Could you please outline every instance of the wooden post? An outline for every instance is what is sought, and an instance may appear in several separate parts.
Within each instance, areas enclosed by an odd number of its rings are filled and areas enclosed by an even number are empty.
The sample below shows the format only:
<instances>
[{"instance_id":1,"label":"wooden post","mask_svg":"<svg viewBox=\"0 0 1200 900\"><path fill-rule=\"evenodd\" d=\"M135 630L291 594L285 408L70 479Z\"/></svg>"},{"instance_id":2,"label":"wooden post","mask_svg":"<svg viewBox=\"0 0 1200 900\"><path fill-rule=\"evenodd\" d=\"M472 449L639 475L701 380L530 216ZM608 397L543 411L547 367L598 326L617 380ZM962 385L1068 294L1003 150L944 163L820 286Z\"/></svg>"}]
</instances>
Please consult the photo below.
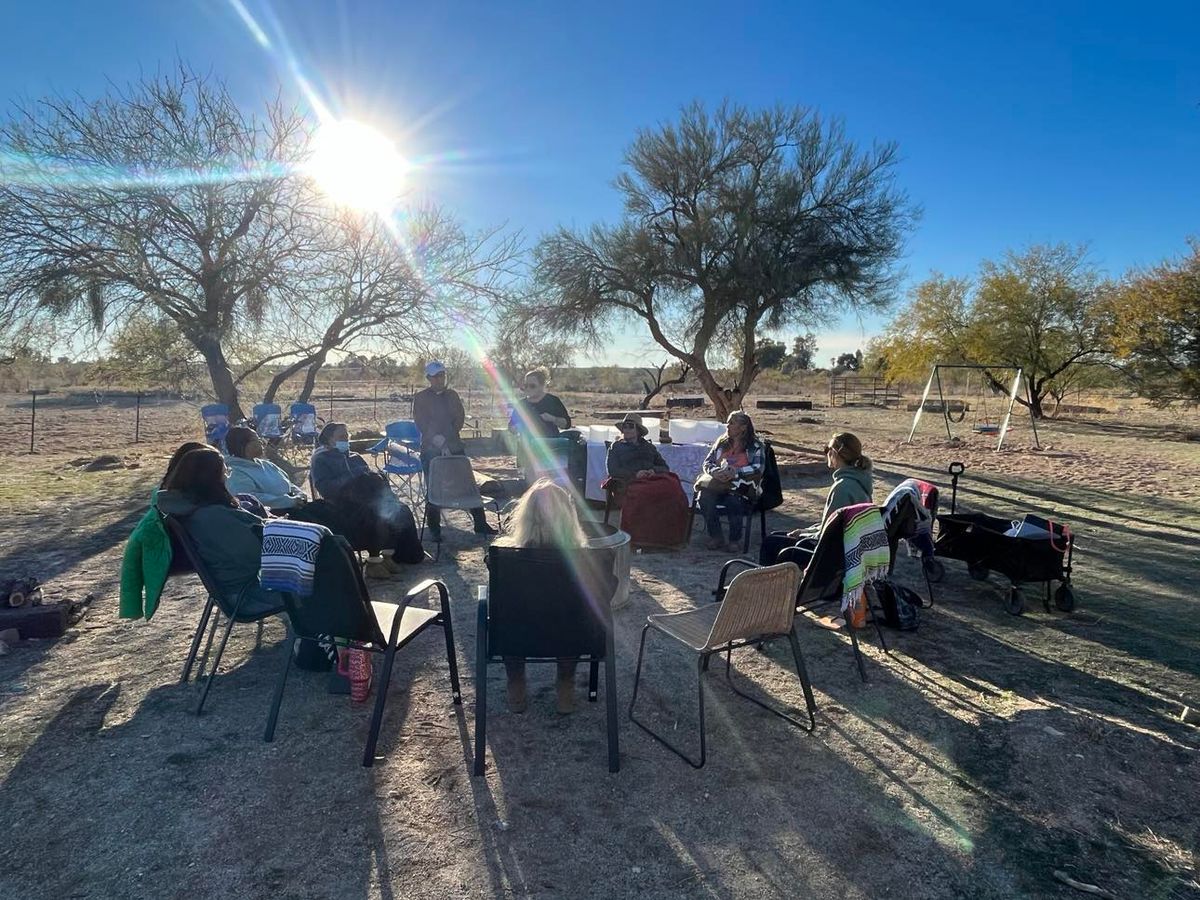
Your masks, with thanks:
<instances>
[{"instance_id":1,"label":"wooden post","mask_svg":"<svg viewBox=\"0 0 1200 900\"><path fill-rule=\"evenodd\" d=\"M373 387L373 397L372 420L376 422L378 421L377 411L378 391L378 386L376 382Z\"/></svg>"},{"instance_id":2,"label":"wooden post","mask_svg":"<svg viewBox=\"0 0 1200 900\"><path fill-rule=\"evenodd\" d=\"M334 406L333 383L332 380L329 384L329 421L334 421Z\"/></svg>"},{"instance_id":3,"label":"wooden post","mask_svg":"<svg viewBox=\"0 0 1200 900\"><path fill-rule=\"evenodd\" d=\"M31 412L30 435L29 453L33 455L35 448L35 433L36 411L36 404L37 392L31 389Z\"/></svg>"},{"instance_id":4,"label":"wooden post","mask_svg":"<svg viewBox=\"0 0 1200 900\"><path fill-rule=\"evenodd\" d=\"M135 444L140 442L140 414L142 395L142 391L138 390L136 398L135 413L135 431L134 442Z\"/></svg>"}]
</instances>

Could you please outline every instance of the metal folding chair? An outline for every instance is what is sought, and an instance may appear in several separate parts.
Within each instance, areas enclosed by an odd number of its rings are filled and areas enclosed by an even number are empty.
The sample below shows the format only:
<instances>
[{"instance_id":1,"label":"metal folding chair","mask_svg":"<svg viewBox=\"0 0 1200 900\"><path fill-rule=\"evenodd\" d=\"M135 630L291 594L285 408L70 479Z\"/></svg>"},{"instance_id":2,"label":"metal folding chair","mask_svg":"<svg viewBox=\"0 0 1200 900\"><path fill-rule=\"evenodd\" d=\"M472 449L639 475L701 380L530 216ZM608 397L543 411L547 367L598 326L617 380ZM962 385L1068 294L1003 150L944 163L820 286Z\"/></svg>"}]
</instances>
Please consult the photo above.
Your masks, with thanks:
<instances>
[{"instance_id":1,"label":"metal folding chair","mask_svg":"<svg viewBox=\"0 0 1200 900\"><path fill-rule=\"evenodd\" d=\"M488 548L489 592L478 604L474 776L485 772L488 666L509 658L548 663L570 658L589 663L588 701L597 701L599 666L604 663L609 772L619 771L619 746L615 662L611 601L617 586L613 550L580 548L572 550L492 546Z\"/></svg>"},{"instance_id":2,"label":"metal folding chair","mask_svg":"<svg viewBox=\"0 0 1200 900\"><path fill-rule=\"evenodd\" d=\"M192 541L183 524L171 516L163 515L165 524L187 556L207 593L207 599L185 661L180 683L187 684L202 639L207 631L208 636L195 679L204 678L204 672L214 637L222 615L226 616L226 625L210 670L205 678L194 712L200 715L216 674L234 624L257 623L256 648L261 645L264 620L283 611L283 606L248 616L239 612L247 591L256 584L257 580L248 582L240 589L231 607L208 568L198 554ZM211 630L208 628L211 616Z\"/></svg>"},{"instance_id":3,"label":"metal folding chair","mask_svg":"<svg viewBox=\"0 0 1200 900\"><path fill-rule=\"evenodd\" d=\"M454 509L467 511L479 508L492 508L497 515L497 529L500 529L500 509L498 501L494 498L484 499L477 484L469 458L461 455L433 456L429 461L429 471L424 501L442 510ZM421 516L420 533L423 542L425 527L425 516ZM439 540L435 557L435 562L440 556L441 544Z\"/></svg>"},{"instance_id":4,"label":"metal folding chair","mask_svg":"<svg viewBox=\"0 0 1200 900\"><path fill-rule=\"evenodd\" d=\"M263 740L272 742L296 643L302 641L347 646L352 643L371 653L383 654L382 670L374 686L376 697L362 762L363 767L373 766L396 653L428 628L436 626L443 629L453 706L461 706L461 695L447 585L440 581L425 580L407 592L399 603L372 601L353 552L345 540L335 536L323 541L317 559L312 596L305 598L284 594L289 621L288 639L284 642L284 661L274 692ZM438 592L438 609L428 609L412 605L412 601L427 594L431 590Z\"/></svg>"},{"instance_id":5,"label":"metal folding chair","mask_svg":"<svg viewBox=\"0 0 1200 900\"><path fill-rule=\"evenodd\" d=\"M704 674L713 655L724 653L726 657L725 673L728 684L735 693L801 729L811 731L815 725L816 705L794 627L795 601L801 579L800 569L791 562L767 567L758 567L739 573L726 589L723 602L680 613L649 615L643 627L629 713L631 721L694 768L700 768L706 763L706 732ZM652 629L677 641L697 654L697 678L700 744L699 760L694 759L634 716L647 634ZM809 725L739 689L731 678L731 655L733 650L760 645L766 640L787 636L808 712Z\"/></svg>"}]
</instances>

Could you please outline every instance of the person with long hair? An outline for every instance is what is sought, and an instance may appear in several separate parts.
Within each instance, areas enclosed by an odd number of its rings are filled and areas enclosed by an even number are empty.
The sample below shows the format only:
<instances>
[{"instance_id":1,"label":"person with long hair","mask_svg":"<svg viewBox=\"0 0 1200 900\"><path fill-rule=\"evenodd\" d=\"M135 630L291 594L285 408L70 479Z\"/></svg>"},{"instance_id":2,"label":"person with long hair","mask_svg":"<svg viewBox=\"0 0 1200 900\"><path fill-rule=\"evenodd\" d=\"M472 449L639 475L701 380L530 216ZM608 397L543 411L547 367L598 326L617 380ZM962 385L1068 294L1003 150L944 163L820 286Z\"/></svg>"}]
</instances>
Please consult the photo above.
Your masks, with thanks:
<instances>
[{"instance_id":1,"label":"person with long hair","mask_svg":"<svg viewBox=\"0 0 1200 900\"><path fill-rule=\"evenodd\" d=\"M580 525L574 501L569 492L549 479L543 478L535 482L518 502L510 517L508 531L495 541L493 545L526 548L556 548L566 552L587 547L587 537ZM525 712L527 697L526 667L523 659L505 658L508 705L513 712ZM556 706L559 713L568 714L575 710L575 679L577 660L560 660L557 665L556 688Z\"/></svg>"},{"instance_id":2,"label":"person with long hair","mask_svg":"<svg viewBox=\"0 0 1200 900\"><path fill-rule=\"evenodd\" d=\"M371 471L363 456L350 451L348 429L344 423L331 422L324 427L318 437L318 447L311 460L310 479L314 490L334 511L339 519L345 523L344 535L355 549L367 551L370 555L365 569L368 575L381 578L402 571L400 564L421 563L425 558L412 513L393 493L386 479L379 473Z\"/></svg>"},{"instance_id":3,"label":"person with long hair","mask_svg":"<svg viewBox=\"0 0 1200 900\"><path fill-rule=\"evenodd\" d=\"M848 506L871 502L873 498L873 468L871 458L864 453L861 441L854 433L843 432L832 435L825 449L826 464L832 474L832 483L826 499L820 520L814 526L789 532L789 537L810 539L815 542L821 528L832 512Z\"/></svg>"},{"instance_id":4,"label":"person with long hair","mask_svg":"<svg viewBox=\"0 0 1200 900\"><path fill-rule=\"evenodd\" d=\"M158 510L180 522L191 540L199 558L211 572L230 607L242 596L239 612L248 615L268 614L283 611L281 595L263 589L257 580L261 562L262 519L242 509L227 487L225 458L216 448L206 447L192 450L182 455L157 496Z\"/></svg>"},{"instance_id":5,"label":"person with long hair","mask_svg":"<svg viewBox=\"0 0 1200 900\"><path fill-rule=\"evenodd\" d=\"M702 465L702 473L695 486L699 494L699 505L705 521L708 549L728 549L734 552L740 552L744 519L757 500L760 483L765 471L765 447L756 435L751 418L745 412L735 411L728 416L725 433L712 446ZM725 543L720 522L721 506L729 519L729 543Z\"/></svg>"}]
</instances>

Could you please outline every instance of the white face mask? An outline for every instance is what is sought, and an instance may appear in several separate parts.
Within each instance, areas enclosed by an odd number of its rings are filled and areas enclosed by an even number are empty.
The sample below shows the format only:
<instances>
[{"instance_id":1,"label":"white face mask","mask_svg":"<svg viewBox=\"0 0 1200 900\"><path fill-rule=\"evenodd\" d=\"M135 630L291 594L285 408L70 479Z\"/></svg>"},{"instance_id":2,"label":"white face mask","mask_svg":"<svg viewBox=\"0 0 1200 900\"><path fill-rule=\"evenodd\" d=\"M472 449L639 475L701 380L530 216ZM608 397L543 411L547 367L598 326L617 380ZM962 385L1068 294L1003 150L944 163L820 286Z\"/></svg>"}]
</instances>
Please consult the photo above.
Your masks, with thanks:
<instances>
[{"instance_id":1,"label":"white face mask","mask_svg":"<svg viewBox=\"0 0 1200 900\"><path fill-rule=\"evenodd\" d=\"M349 440L338 440L340 441L335 441L334 446L336 450L344 453L348 453L350 448Z\"/></svg>"}]
</instances>

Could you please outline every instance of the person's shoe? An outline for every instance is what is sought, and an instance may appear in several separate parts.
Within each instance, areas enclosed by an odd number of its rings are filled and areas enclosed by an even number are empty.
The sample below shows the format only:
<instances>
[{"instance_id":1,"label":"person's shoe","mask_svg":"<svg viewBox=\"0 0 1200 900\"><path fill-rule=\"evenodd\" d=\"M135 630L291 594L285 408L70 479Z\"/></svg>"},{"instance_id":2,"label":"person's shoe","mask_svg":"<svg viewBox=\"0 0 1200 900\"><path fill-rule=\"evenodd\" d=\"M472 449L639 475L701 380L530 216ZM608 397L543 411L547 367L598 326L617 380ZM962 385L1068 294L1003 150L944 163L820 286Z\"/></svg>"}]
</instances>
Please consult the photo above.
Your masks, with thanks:
<instances>
[{"instance_id":1,"label":"person's shoe","mask_svg":"<svg viewBox=\"0 0 1200 900\"><path fill-rule=\"evenodd\" d=\"M519 676L510 674L507 678L507 699L509 710L514 713L524 713L527 705L527 686L523 671Z\"/></svg>"},{"instance_id":2,"label":"person's shoe","mask_svg":"<svg viewBox=\"0 0 1200 900\"><path fill-rule=\"evenodd\" d=\"M498 530L485 521L475 523L474 533L478 535L494 536L499 534Z\"/></svg>"},{"instance_id":3,"label":"person's shoe","mask_svg":"<svg viewBox=\"0 0 1200 900\"><path fill-rule=\"evenodd\" d=\"M710 550L724 550L726 547L726 543L722 537L709 536L706 541L706 548Z\"/></svg>"},{"instance_id":4,"label":"person's shoe","mask_svg":"<svg viewBox=\"0 0 1200 900\"><path fill-rule=\"evenodd\" d=\"M383 564L390 574L398 574L404 571L404 566L395 560L392 551L384 551L381 555Z\"/></svg>"},{"instance_id":5,"label":"person's shoe","mask_svg":"<svg viewBox=\"0 0 1200 900\"><path fill-rule=\"evenodd\" d=\"M575 710L575 684L574 671L569 675L560 673L556 680L556 709L559 714L572 714Z\"/></svg>"}]
</instances>

